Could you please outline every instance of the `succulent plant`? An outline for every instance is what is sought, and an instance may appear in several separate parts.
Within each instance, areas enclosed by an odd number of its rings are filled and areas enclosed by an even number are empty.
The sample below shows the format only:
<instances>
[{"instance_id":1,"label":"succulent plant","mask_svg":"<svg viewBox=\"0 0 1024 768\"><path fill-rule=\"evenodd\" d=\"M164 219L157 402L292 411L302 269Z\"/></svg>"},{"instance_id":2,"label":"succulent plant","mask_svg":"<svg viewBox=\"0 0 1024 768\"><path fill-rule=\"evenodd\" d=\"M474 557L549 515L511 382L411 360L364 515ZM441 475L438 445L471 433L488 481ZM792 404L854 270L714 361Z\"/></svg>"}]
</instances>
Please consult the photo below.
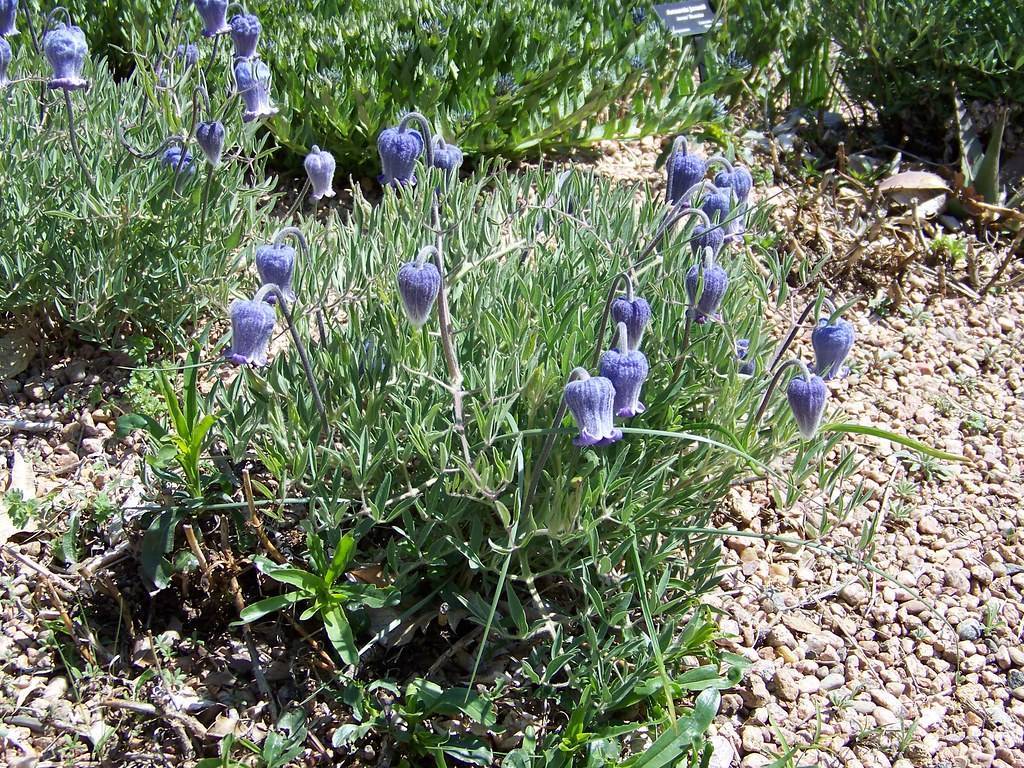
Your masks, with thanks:
<instances>
[{"instance_id":1,"label":"succulent plant","mask_svg":"<svg viewBox=\"0 0 1024 768\"><path fill-rule=\"evenodd\" d=\"M88 51L88 45L83 31L77 26L60 23L52 30L47 32L43 40L44 53L53 71L53 76L47 84L50 89L61 89L67 91L79 90L88 87L88 81L82 78L81 74Z\"/></svg>"},{"instance_id":2,"label":"succulent plant","mask_svg":"<svg viewBox=\"0 0 1024 768\"><path fill-rule=\"evenodd\" d=\"M601 446L613 443L622 438L622 431L614 427L614 408L616 392L612 381L602 376L592 377L582 370L578 377L565 386L564 400L579 428L579 434L573 441L576 446Z\"/></svg>"},{"instance_id":3,"label":"succulent plant","mask_svg":"<svg viewBox=\"0 0 1024 768\"><path fill-rule=\"evenodd\" d=\"M231 305L230 312L232 331L231 345L225 353L226 360L236 365L252 365L261 367L267 365L267 353L276 318L274 309L265 301L245 300L236 300Z\"/></svg>"},{"instance_id":4,"label":"succulent plant","mask_svg":"<svg viewBox=\"0 0 1024 768\"><path fill-rule=\"evenodd\" d=\"M321 150L317 145L313 145L312 149L305 159L304 164L312 189L311 196L314 200L319 200L325 197L334 197L333 181L336 165L333 155L326 151Z\"/></svg>"},{"instance_id":5,"label":"succulent plant","mask_svg":"<svg viewBox=\"0 0 1024 768\"><path fill-rule=\"evenodd\" d=\"M849 355L855 342L855 332L851 323L840 318L831 323L828 319L822 318L812 332L811 339L816 359L815 372L824 379L828 380L846 375L848 369L844 367L843 363Z\"/></svg>"}]
</instances>

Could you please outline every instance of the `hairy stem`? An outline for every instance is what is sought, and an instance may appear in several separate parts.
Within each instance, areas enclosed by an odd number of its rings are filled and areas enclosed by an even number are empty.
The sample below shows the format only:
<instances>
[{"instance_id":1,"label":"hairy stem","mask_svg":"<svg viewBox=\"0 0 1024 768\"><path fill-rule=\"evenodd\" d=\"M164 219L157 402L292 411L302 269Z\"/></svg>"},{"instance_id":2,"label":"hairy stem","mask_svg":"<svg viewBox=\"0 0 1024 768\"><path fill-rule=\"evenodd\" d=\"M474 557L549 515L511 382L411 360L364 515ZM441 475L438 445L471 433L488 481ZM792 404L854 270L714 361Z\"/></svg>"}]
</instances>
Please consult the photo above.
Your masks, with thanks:
<instances>
[{"instance_id":1,"label":"hairy stem","mask_svg":"<svg viewBox=\"0 0 1024 768\"><path fill-rule=\"evenodd\" d=\"M418 112L409 112L402 120L399 125L398 130L402 132L408 129L409 123L415 123L421 132L421 137L424 144L424 153L427 168L432 168L434 164L432 133L431 127L425 116Z\"/></svg>"},{"instance_id":2,"label":"hairy stem","mask_svg":"<svg viewBox=\"0 0 1024 768\"><path fill-rule=\"evenodd\" d=\"M98 194L98 190L94 179L87 167L82 156L79 146L77 136L77 131L74 114L74 110L71 98L70 91L64 90L65 101L68 117L70 141L73 153L80 167L84 177L90 187L94 193Z\"/></svg>"},{"instance_id":3,"label":"hairy stem","mask_svg":"<svg viewBox=\"0 0 1024 768\"><path fill-rule=\"evenodd\" d=\"M820 302L816 299L808 303L798 318L793 324L772 359L767 369L772 371L786 352L793 342L797 333L810 314ZM830 314L835 312L835 306L829 299L822 299L821 304L830 307Z\"/></svg>"},{"instance_id":4,"label":"hairy stem","mask_svg":"<svg viewBox=\"0 0 1024 768\"><path fill-rule=\"evenodd\" d=\"M627 272L621 272L614 277L610 285L598 329L595 345L590 364L592 368L597 365L601 354L609 316L618 291L620 283L625 282L627 293L627 298L632 300L634 293L634 289L632 280Z\"/></svg>"},{"instance_id":5,"label":"hairy stem","mask_svg":"<svg viewBox=\"0 0 1024 768\"><path fill-rule=\"evenodd\" d=\"M777 368L768 386L755 414L745 428L745 433L748 434L752 429L756 428L763 416L774 390L786 369L793 366L797 366L801 368L806 380L810 380L810 374L806 364L799 360L792 359Z\"/></svg>"}]
</instances>

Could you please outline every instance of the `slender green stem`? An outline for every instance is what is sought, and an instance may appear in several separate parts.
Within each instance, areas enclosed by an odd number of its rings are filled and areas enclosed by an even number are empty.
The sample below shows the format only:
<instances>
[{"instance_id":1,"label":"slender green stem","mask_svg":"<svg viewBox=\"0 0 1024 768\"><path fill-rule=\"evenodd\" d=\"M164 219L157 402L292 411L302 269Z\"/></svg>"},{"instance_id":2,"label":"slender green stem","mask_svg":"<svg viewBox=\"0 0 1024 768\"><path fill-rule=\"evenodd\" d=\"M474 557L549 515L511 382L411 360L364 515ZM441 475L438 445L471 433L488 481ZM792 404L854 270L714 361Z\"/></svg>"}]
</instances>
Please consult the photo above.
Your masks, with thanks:
<instances>
[{"instance_id":1,"label":"slender green stem","mask_svg":"<svg viewBox=\"0 0 1024 768\"><path fill-rule=\"evenodd\" d=\"M203 188L201 206L200 235L200 240L205 240L206 226L209 203L212 188L212 184L216 169L212 165L208 165L206 178Z\"/></svg>"},{"instance_id":2,"label":"slender green stem","mask_svg":"<svg viewBox=\"0 0 1024 768\"><path fill-rule=\"evenodd\" d=\"M434 166L432 131L429 123L425 117L421 113L415 112L410 112L401 121L398 128L400 132L407 130L409 123L415 123L421 132L421 137L424 144L424 155L427 169Z\"/></svg>"},{"instance_id":3,"label":"slender green stem","mask_svg":"<svg viewBox=\"0 0 1024 768\"><path fill-rule=\"evenodd\" d=\"M307 178L303 186L299 192L293 204L283 218L286 221L290 220L296 213L299 209L303 200L304 200L311 187L311 182L309 178Z\"/></svg>"},{"instance_id":4,"label":"slender green stem","mask_svg":"<svg viewBox=\"0 0 1024 768\"><path fill-rule=\"evenodd\" d=\"M634 288L632 280L627 272L621 272L616 275L611 282L602 313L595 342L595 348L591 360L590 366L593 367L597 365L601 355L609 316L619 288L619 284L624 282L626 286L627 299L631 301L634 295Z\"/></svg>"},{"instance_id":5,"label":"slender green stem","mask_svg":"<svg viewBox=\"0 0 1024 768\"><path fill-rule=\"evenodd\" d=\"M276 297L287 324L313 395L315 405L321 418L322 424L321 439L328 434L329 423L325 407L316 382L307 350L300 338L291 312L286 299L279 286L272 284L266 284L255 294L254 301L263 301L267 294L271 293Z\"/></svg>"},{"instance_id":6,"label":"slender green stem","mask_svg":"<svg viewBox=\"0 0 1024 768\"><path fill-rule=\"evenodd\" d=\"M70 142L75 157L88 184L94 193L98 194L98 190L94 179L92 175L89 171L85 163L78 144L76 123L75 122L74 111L70 91L64 89L64 95L68 118Z\"/></svg>"},{"instance_id":7,"label":"slender green stem","mask_svg":"<svg viewBox=\"0 0 1024 768\"><path fill-rule=\"evenodd\" d=\"M674 729L677 721L671 685L671 681L668 675L659 638L654 625L647 594L647 588L643 574L644 570L640 558L637 540L634 532L631 550L634 563L634 576L638 583L638 595L640 600L642 612L654 653L655 659L662 682L664 692L670 720Z\"/></svg>"}]
</instances>

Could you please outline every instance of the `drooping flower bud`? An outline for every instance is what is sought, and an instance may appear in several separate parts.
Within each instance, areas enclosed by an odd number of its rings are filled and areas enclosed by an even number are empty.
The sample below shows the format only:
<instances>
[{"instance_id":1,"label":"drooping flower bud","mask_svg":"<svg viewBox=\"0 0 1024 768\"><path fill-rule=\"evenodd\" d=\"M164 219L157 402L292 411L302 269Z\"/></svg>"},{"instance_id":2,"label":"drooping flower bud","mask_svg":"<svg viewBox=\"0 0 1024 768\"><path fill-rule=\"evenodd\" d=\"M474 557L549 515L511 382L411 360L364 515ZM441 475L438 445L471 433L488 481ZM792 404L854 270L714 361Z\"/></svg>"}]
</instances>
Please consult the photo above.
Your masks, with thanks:
<instances>
[{"instance_id":1,"label":"drooping flower bud","mask_svg":"<svg viewBox=\"0 0 1024 768\"><path fill-rule=\"evenodd\" d=\"M61 89L67 91L79 90L88 87L88 81L82 78L81 74L88 51L87 42L83 31L77 26L59 23L54 29L46 33L43 42L44 52L54 74L47 84L50 89Z\"/></svg>"},{"instance_id":2,"label":"drooping flower bud","mask_svg":"<svg viewBox=\"0 0 1024 768\"><path fill-rule=\"evenodd\" d=\"M828 394L827 388L822 378L816 375L805 376L797 375L791 379L787 388L787 398L794 417L801 435L806 439L810 439L814 437L820 424Z\"/></svg>"},{"instance_id":3,"label":"drooping flower bud","mask_svg":"<svg viewBox=\"0 0 1024 768\"><path fill-rule=\"evenodd\" d=\"M741 375L751 376L755 373L756 368L755 361L747 359L749 351L750 340L745 339L738 339L735 343L735 352L736 360L740 363L738 371Z\"/></svg>"},{"instance_id":4,"label":"drooping flower bud","mask_svg":"<svg viewBox=\"0 0 1024 768\"><path fill-rule=\"evenodd\" d=\"M626 323L619 323L619 341L618 346L604 353L600 361L600 374L611 381L614 387L614 414L621 418L630 418L645 411L645 407L639 400L642 387L649 373L649 366L646 356L638 350L630 351L624 345L627 335Z\"/></svg>"},{"instance_id":5,"label":"drooping flower bud","mask_svg":"<svg viewBox=\"0 0 1024 768\"><path fill-rule=\"evenodd\" d=\"M293 301L295 297L292 287L292 283L296 252L294 248L286 244L268 244L257 248L255 256L255 263L262 286L270 284L277 286L288 301ZM272 293L267 293L265 301L270 304L276 303L276 296Z\"/></svg>"},{"instance_id":6,"label":"drooping flower bud","mask_svg":"<svg viewBox=\"0 0 1024 768\"><path fill-rule=\"evenodd\" d=\"M622 432L614 427L614 405L616 392L611 380L601 376L591 377L583 372L579 378L569 383L564 389L564 400L580 430L579 434L573 441L576 446L598 446L610 444L622 439Z\"/></svg>"},{"instance_id":7,"label":"drooping flower bud","mask_svg":"<svg viewBox=\"0 0 1024 768\"><path fill-rule=\"evenodd\" d=\"M0 37L0 87L4 86L9 82L7 74L12 58L12 51L10 46L6 39Z\"/></svg>"},{"instance_id":8,"label":"drooping flower bud","mask_svg":"<svg viewBox=\"0 0 1024 768\"><path fill-rule=\"evenodd\" d=\"M634 351L639 349L642 338L646 328L652 317L652 311L647 301L639 296L631 300L625 296L620 296L613 301L611 311L613 322L617 325L621 323L625 325L627 333L627 351Z\"/></svg>"},{"instance_id":9,"label":"drooping flower bud","mask_svg":"<svg viewBox=\"0 0 1024 768\"><path fill-rule=\"evenodd\" d=\"M855 339L855 332L852 324L840 318L833 323L823 317L812 332L811 339L816 359L815 372L826 380L844 376L848 373L848 369L842 365L851 352Z\"/></svg>"},{"instance_id":10,"label":"drooping flower bud","mask_svg":"<svg viewBox=\"0 0 1024 768\"><path fill-rule=\"evenodd\" d=\"M235 300L230 307L232 334L231 344L225 355L226 359L233 364L263 366L267 365L267 352L275 324L275 313L273 308L263 301L245 300Z\"/></svg>"},{"instance_id":11,"label":"drooping flower bud","mask_svg":"<svg viewBox=\"0 0 1024 768\"><path fill-rule=\"evenodd\" d=\"M720 226L716 226L708 227L702 224L698 224L694 230L694 234L690 241L691 248L694 254L701 258L706 248L711 248L714 255L717 256L724 245L725 235L724 229Z\"/></svg>"},{"instance_id":12,"label":"drooping flower bud","mask_svg":"<svg viewBox=\"0 0 1024 768\"><path fill-rule=\"evenodd\" d=\"M381 183L387 185L398 185L415 182L414 172L416 160L423 151L424 143L421 134L415 130L400 131L396 128L388 128L383 130L379 136L377 144L382 166L382 174L378 177Z\"/></svg>"},{"instance_id":13,"label":"drooping flower bud","mask_svg":"<svg viewBox=\"0 0 1024 768\"><path fill-rule=\"evenodd\" d=\"M244 13L234 15L229 22L230 34L234 46L236 58L250 58L255 56L262 27L258 17L252 14Z\"/></svg>"},{"instance_id":14,"label":"drooping flower bud","mask_svg":"<svg viewBox=\"0 0 1024 768\"><path fill-rule=\"evenodd\" d=\"M446 143L440 136L434 138L433 159L434 168L435 167L453 174L457 173L463 162L463 154L460 148L453 144Z\"/></svg>"},{"instance_id":15,"label":"drooping flower bud","mask_svg":"<svg viewBox=\"0 0 1024 768\"><path fill-rule=\"evenodd\" d=\"M723 223L727 220L731 206L731 202L730 198L731 194L728 190L724 191L716 188L702 201L701 208L713 223Z\"/></svg>"},{"instance_id":16,"label":"drooping flower bud","mask_svg":"<svg viewBox=\"0 0 1024 768\"><path fill-rule=\"evenodd\" d=\"M668 184L667 196L670 203L676 204L685 192L704 178L707 172L707 165L704 159L697 155L687 153L684 142L678 142L667 162Z\"/></svg>"},{"instance_id":17,"label":"drooping flower bud","mask_svg":"<svg viewBox=\"0 0 1024 768\"><path fill-rule=\"evenodd\" d=\"M171 146L164 151L161 157L161 164L166 167L175 170L180 166L180 173L190 176L194 175L196 170L194 159L190 152L178 146Z\"/></svg>"},{"instance_id":18,"label":"drooping flower bud","mask_svg":"<svg viewBox=\"0 0 1024 768\"><path fill-rule=\"evenodd\" d=\"M0 38L17 34L16 24L18 5L18 0L0 0Z\"/></svg>"},{"instance_id":19,"label":"drooping flower bud","mask_svg":"<svg viewBox=\"0 0 1024 768\"><path fill-rule=\"evenodd\" d=\"M426 249L424 249L417 258L402 265L397 276L399 292L407 318L416 327L422 327L429 318L441 285L441 276L436 265L422 257Z\"/></svg>"},{"instance_id":20,"label":"drooping flower bud","mask_svg":"<svg viewBox=\"0 0 1024 768\"><path fill-rule=\"evenodd\" d=\"M720 171L715 177L714 184L721 189L731 189L737 202L742 203L746 202L753 187L753 179L748 169L743 166L735 165L731 174L728 170Z\"/></svg>"},{"instance_id":21,"label":"drooping flower bud","mask_svg":"<svg viewBox=\"0 0 1024 768\"><path fill-rule=\"evenodd\" d=\"M186 70L193 68L198 64L200 53L197 45L192 43L178 45L175 51L175 57L183 62Z\"/></svg>"},{"instance_id":22,"label":"drooping flower bud","mask_svg":"<svg viewBox=\"0 0 1024 768\"><path fill-rule=\"evenodd\" d=\"M312 189L311 197L315 200L319 200L325 197L333 197L335 193L332 186L336 165L334 157L331 153L322 150L315 144L305 159L304 164Z\"/></svg>"},{"instance_id":23,"label":"drooping flower bud","mask_svg":"<svg viewBox=\"0 0 1024 768\"><path fill-rule=\"evenodd\" d=\"M260 60L239 59L235 64L234 72L237 89L242 98L246 108L243 114L243 121L248 122L277 114L278 109L272 105L269 94L271 75L269 67Z\"/></svg>"},{"instance_id":24,"label":"drooping flower bud","mask_svg":"<svg viewBox=\"0 0 1024 768\"><path fill-rule=\"evenodd\" d=\"M214 167L219 166L225 140L225 128L222 122L218 121L199 122L196 128L196 140L209 164Z\"/></svg>"},{"instance_id":25,"label":"drooping flower bud","mask_svg":"<svg viewBox=\"0 0 1024 768\"><path fill-rule=\"evenodd\" d=\"M228 0L194 0L195 6L201 18L203 26L203 34L206 38L229 32L230 28L227 23L226 19Z\"/></svg>"},{"instance_id":26,"label":"drooping flower bud","mask_svg":"<svg viewBox=\"0 0 1024 768\"><path fill-rule=\"evenodd\" d=\"M728 275L722 267L712 261L707 264L703 270L703 276L697 265L692 266L688 271L685 278L685 284L690 304L695 313L694 320L701 325L709 319L717 319L717 314L725 295L729 281ZM698 300L697 291L702 278L703 286Z\"/></svg>"}]
</instances>

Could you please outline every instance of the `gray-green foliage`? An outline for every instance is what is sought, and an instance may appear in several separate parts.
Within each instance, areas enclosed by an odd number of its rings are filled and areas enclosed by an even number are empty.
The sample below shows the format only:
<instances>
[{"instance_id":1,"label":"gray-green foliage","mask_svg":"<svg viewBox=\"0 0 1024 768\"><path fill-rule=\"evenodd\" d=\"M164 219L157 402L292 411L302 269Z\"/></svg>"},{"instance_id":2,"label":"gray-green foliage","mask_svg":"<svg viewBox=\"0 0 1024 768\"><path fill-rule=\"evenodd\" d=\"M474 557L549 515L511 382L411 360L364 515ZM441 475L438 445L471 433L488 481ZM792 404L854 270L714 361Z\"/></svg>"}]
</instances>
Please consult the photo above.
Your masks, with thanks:
<instances>
[{"instance_id":1,"label":"gray-green foliage","mask_svg":"<svg viewBox=\"0 0 1024 768\"><path fill-rule=\"evenodd\" d=\"M6 289L0 301L0 311L23 317L42 312L101 343L118 343L134 333L150 336L161 345L184 340L194 322L224 304L233 281L241 245L249 243L273 201L272 180L263 178L266 152L255 128L242 125L238 109L227 109L227 160L213 175L203 233L203 191L209 169L193 143L188 150L196 157L196 174L182 179L180 192L175 190L175 173L156 158L136 159L119 143L116 126L120 115L131 143L138 148L152 149L170 135L190 132L196 72L171 71L173 87L154 94L140 78L113 79L102 59L85 67L92 88L71 94L83 159L97 186L93 190L76 161L69 142L68 119L61 91L43 93L45 116L40 122L40 77L48 72L43 59L33 53L27 33L16 37L13 75L35 80L11 83L0 95L5 100L0 115L0 268ZM223 107L227 95L218 90L212 94L214 109Z\"/></svg>"},{"instance_id":2,"label":"gray-green foliage","mask_svg":"<svg viewBox=\"0 0 1024 768\"><path fill-rule=\"evenodd\" d=\"M275 94L283 113L269 124L279 142L302 154L314 143L333 152L343 167L376 172L375 140L380 131L414 106L428 115L446 136L472 155L493 154L518 155L535 148L585 145L600 139L636 137L679 130L713 119L715 81L698 88L693 51L688 40L670 36L649 9L637 24L628 5L594 0L567 3L560 0L452 0L434 5L411 0L303 0L287 3L254 0L245 5L262 20L261 54L273 70ZM133 0L116 6L94 0L77 0L69 5L95 45L154 52L168 30L174 1ZM205 59L211 42L199 38L199 19L190 2L183 2L172 44L198 39Z\"/></svg>"}]
</instances>

